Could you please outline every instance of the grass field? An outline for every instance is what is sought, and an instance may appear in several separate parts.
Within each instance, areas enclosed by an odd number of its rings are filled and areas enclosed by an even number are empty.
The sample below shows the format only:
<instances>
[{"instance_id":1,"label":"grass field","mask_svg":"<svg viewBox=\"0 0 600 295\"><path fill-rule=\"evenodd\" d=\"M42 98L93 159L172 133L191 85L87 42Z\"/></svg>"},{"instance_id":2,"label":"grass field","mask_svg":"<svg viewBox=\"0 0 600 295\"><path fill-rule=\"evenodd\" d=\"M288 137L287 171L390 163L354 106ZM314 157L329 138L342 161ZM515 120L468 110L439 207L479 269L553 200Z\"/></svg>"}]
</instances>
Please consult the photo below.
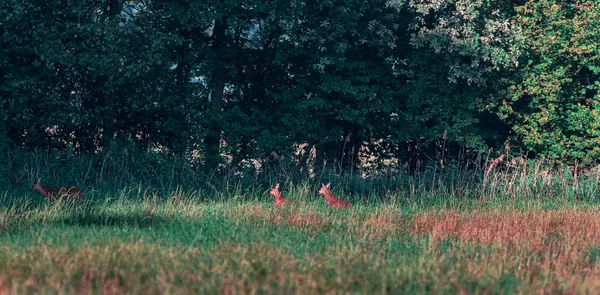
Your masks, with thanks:
<instances>
[{"instance_id":1,"label":"grass field","mask_svg":"<svg viewBox=\"0 0 600 295\"><path fill-rule=\"evenodd\" d=\"M326 207L324 199L291 194L285 195L289 199L305 201L307 206L272 207L267 196L251 200L236 197L217 201L180 193L176 198L147 193L142 200L122 196L105 198L100 195L83 203L27 201L35 196L25 194L22 198L5 195L0 210L0 294L117 294L130 293L153 294L350 294L440 294L473 293L485 294L578 293L600 293L600 279L597 267L600 250L600 207L587 203L530 200L492 202L459 200L443 203L405 202L393 201L370 204L354 201L354 210L333 210Z\"/></svg>"}]
</instances>

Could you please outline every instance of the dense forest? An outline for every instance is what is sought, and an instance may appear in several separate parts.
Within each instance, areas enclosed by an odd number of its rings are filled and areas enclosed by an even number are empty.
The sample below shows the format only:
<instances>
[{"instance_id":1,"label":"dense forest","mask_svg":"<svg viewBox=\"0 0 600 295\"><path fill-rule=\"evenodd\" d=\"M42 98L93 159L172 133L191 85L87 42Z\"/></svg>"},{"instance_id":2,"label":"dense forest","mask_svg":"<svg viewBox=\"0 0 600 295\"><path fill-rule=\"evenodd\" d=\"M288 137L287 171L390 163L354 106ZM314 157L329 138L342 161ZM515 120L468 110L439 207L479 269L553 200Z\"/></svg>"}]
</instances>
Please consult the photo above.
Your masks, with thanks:
<instances>
[{"instance_id":1,"label":"dense forest","mask_svg":"<svg viewBox=\"0 0 600 295\"><path fill-rule=\"evenodd\" d=\"M480 151L510 152L551 162L592 166L600 153L600 2L580 0L515 1L511 0L325 0L311 1L239 0L191 1L55 0L51 1L3 0L0 4L0 149L7 168L18 153L51 152L85 156L127 151L132 154L152 152L185 161L200 171L259 169L279 165L282 158L301 168L322 164L343 170L365 167L414 169L415 163L428 159L442 160Z\"/></svg>"}]
</instances>

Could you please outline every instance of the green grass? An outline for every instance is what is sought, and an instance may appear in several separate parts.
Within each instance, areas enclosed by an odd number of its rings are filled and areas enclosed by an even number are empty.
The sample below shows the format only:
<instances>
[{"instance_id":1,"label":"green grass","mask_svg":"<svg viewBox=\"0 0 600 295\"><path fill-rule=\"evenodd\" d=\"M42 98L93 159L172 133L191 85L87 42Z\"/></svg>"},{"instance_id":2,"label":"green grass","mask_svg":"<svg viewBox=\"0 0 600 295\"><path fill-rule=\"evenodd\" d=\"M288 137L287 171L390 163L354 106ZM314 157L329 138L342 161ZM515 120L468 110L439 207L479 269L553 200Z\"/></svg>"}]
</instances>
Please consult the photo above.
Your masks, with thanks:
<instances>
[{"instance_id":1,"label":"green grass","mask_svg":"<svg viewBox=\"0 0 600 295\"><path fill-rule=\"evenodd\" d=\"M283 161L272 167L229 167L220 171L204 170L196 158L116 147L112 150L89 155L77 154L70 150L25 152L17 149L2 152L0 174L0 295L32 293L51 294L290 294L458 294L600 293L600 274L597 270L600 242L600 171L576 176L567 167L553 165L543 160L523 160L509 155L502 163L488 162L495 159L482 152L476 159L451 160L443 168L433 162L422 170L406 173L400 164L395 169L347 171L341 174L311 164ZM27 190L38 177L43 177L45 186L52 187L76 185L85 192L86 202L77 204L48 202ZM333 194L355 205L352 211L329 210L317 192L320 183L332 182ZM276 183L281 183L284 198L307 203L305 207L274 208L267 192Z\"/></svg>"},{"instance_id":2,"label":"green grass","mask_svg":"<svg viewBox=\"0 0 600 295\"><path fill-rule=\"evenodd\" d=\"M104 199L98 192L93 200L75 204L66 202L48 203L40 200L28 201L29 195L19 198L7 193L0 209L0 294L42 293L47 294L119 294L123 293L174 294L290 294L354 293L359 294L451 294L460 293L501 294L530 293L544 290L554 293L599 291L595 268L598 247L589 247L589 252L581 251L559 266L549 264L552 260L569 251L569 241L557 248L553 246L541 249L466 241L459 236L438 238L434 232L418 235L413 232L415 217L453 211L466 215L483 210L503 210L511 214L515 212L546 212L550 210L594 210L595 205L572 202L546 202L537 200L483 202L470 200L439 202L379 202L375 204L355 203L355 209L335 211L326 207L324 200L293 194L287 198L307 201L307 206L274 208L265 196L249 200L234 197L224 201L212 201L197 195L180 194L178 199L145 193L138 199L134 189Z\"/></svg>"}]
</instances>

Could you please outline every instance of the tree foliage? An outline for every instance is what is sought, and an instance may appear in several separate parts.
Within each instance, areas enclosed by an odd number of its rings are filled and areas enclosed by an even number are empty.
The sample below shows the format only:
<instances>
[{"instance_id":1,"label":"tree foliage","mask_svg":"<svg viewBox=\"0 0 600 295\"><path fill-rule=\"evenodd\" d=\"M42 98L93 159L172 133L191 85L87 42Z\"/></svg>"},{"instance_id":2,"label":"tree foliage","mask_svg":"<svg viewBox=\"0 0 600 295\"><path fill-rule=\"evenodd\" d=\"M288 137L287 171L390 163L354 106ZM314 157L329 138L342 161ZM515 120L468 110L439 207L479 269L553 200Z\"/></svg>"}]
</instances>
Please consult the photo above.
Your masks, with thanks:
<instances>
[{"instance_id":1,"label":"tree foliage","mask_svg":"<svg viewBox=\"0 0 600 295\"><path fill-rule=\"evenodd\" d=\"M598 138L598 4L591 1L529 1L521 4L510 0L446 1L331 0L309 1L243 0L193 1L115 0L105 1L87 0L25 1L8 0L0 2L0 131L0 147L72 149L79 153L94 153L116 147L150 148L177 155L191 155L209 171L225 163L235 170L257 161L262 165L273 165L282 154L303 166L310 157L313 164L355 169L359 162L359 154L383 160L393 156L404 162L417 152L434 157L442 139L452 146L483 148L501 146L509 139L532 153L555 159L593 161L599 151Z\"/></svg>"},{"instance_id":2,"label":"tree foliage","mask_svg":"<svg viewBox=\"0 0 600 295\"><path fill-rule=\"evenodd\" d=\"M511 122L518 139L526 149L539 155L555 160L579 161L589 165L600 156L600 97L598 92L600 67L600 49L598 41L600 37L600 4L594 1L531 1L518 9L515 21L522 31L526 41L521 48L523 54L522 63L514 77L513 82L509 89L509 98L502 101L501 114Z\"/></svg>"}]
</instances>

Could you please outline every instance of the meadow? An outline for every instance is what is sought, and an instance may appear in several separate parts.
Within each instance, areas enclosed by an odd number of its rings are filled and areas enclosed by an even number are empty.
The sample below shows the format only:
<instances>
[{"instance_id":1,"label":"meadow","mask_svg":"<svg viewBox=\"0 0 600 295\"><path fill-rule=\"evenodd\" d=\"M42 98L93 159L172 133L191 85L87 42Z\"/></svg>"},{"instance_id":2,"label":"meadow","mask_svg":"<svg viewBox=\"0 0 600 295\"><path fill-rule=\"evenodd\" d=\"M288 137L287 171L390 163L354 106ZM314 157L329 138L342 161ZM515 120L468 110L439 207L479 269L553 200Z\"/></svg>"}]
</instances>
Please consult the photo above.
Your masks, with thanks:
<instances>
[{"instance_id":1,"label":"meadow","mask_svg":"<svg viewBox=\"0 0 600 295\"><path fill-rule=\"evenodd\" d=\"M48 154L8 158L8 164L0 167L0 294L369 294L587 294L600 292L599 262L600 252L600 174L596 172L578 175L539 162L489 161L487 166L433 166L416 173L399 172L372 175L320 173L313 177L292 174L291 166L264 172L260 178L250 178L196 174L191 166L146 155L87 158ZM85 193L85 202L48 201L28 189L39 175L43 175L48 186L78 185ZM320 184L331 182L334 195L354 205L351 210L329 208L318 191ZM283 197L306 205L273 206L274 198L268 192L279 181Z\"/></svg>"},{"instance_id":2,"label":"meadow","mask_svg":"<svg viewBox=\"0 0 600 295\"><path fill-rule=\"evenodd\" d=\"M466 294L597 293L600 289L597 267L600 250L600 208L590 201L525 199L495 200L452 199L423 201L395 199L370 204L340 193L338 197L353 200L354 210L333 210L307 186L288 185L282 190L286 198L306 202L305 206L271 207L272 199L264 193L252 198L237 197L212 199L179 191L164 195L140 189L125 189L113 194L92 193L86 202L46 202L33 195L20 198L5 193L0 213L0 294L42 293L47 294L243 294Z\"/></svg>"}]
</instances>

